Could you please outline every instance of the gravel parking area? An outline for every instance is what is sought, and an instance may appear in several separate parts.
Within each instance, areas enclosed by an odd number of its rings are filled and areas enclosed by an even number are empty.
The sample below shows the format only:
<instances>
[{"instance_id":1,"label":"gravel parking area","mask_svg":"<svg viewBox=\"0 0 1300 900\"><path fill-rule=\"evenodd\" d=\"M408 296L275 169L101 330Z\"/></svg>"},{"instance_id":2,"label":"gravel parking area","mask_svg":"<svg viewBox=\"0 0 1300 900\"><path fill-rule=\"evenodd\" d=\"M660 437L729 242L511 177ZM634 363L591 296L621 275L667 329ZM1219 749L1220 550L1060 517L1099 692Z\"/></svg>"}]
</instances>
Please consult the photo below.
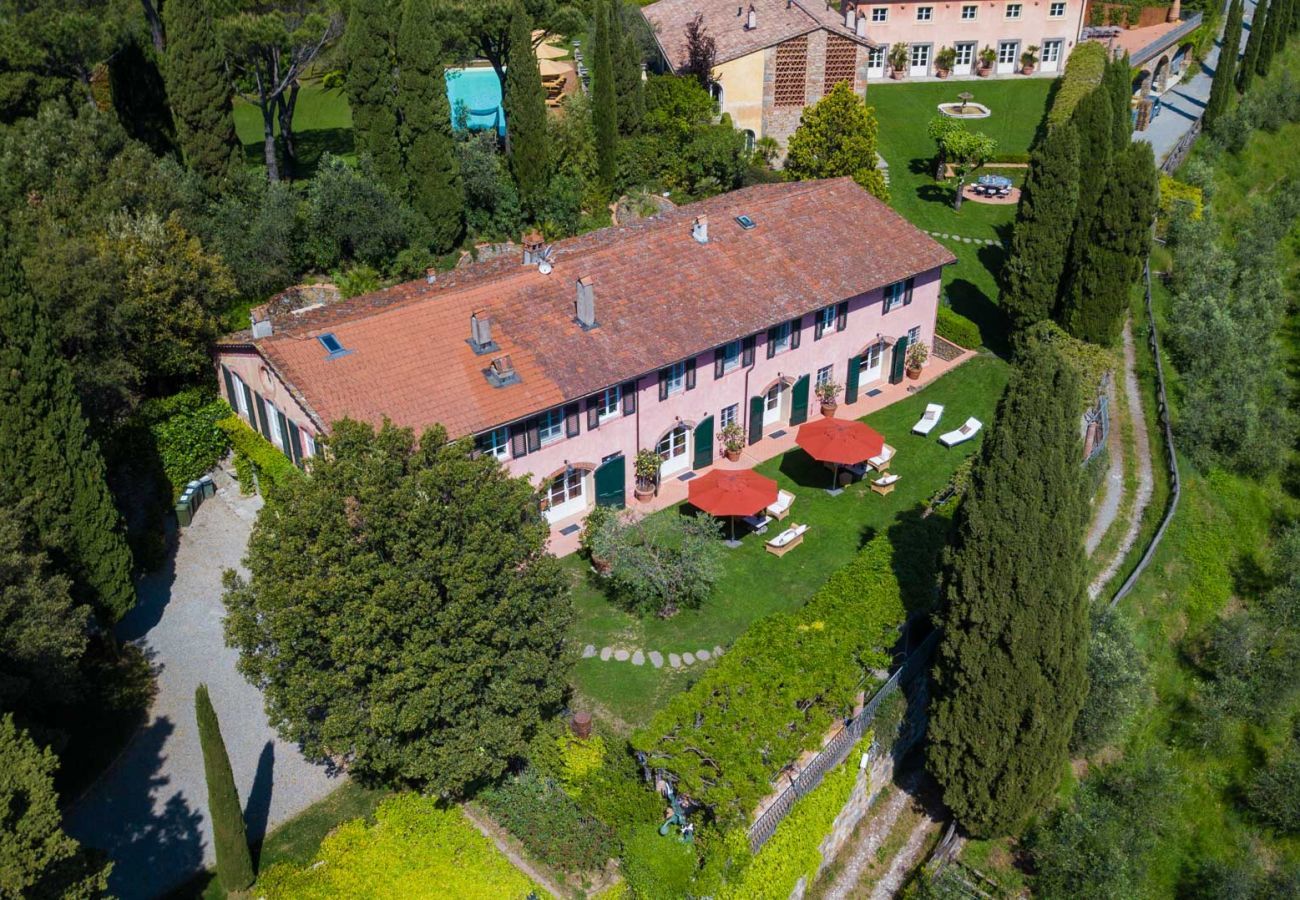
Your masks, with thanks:
<instances>
[{"instance_id":1,"label":"gravel parking area","mask_svg":"<svg viewBox=\"0 0 1300 900\"><path fill-rule=\"evenodd\" d=\"M202 760L193 708L195 686L205 681L217 712L253 840L332 791L341 783L276 736L267 723L260 693L235 671L236 652L226 647L222 635L221 575L225 569L239 566L261 499L241 497L228 475L217 471L218 494L199 507L193 524L183 532L176 553L165 568L141 580L138 605L118 627L119 638L138 644L152 659L159 689L147 722L111 768L73 805L66 818L66 830L85 845L106 849L115 863L109 889L124 900L155 897L184 882L214 860Z\"/></svg>"}]
</instances>

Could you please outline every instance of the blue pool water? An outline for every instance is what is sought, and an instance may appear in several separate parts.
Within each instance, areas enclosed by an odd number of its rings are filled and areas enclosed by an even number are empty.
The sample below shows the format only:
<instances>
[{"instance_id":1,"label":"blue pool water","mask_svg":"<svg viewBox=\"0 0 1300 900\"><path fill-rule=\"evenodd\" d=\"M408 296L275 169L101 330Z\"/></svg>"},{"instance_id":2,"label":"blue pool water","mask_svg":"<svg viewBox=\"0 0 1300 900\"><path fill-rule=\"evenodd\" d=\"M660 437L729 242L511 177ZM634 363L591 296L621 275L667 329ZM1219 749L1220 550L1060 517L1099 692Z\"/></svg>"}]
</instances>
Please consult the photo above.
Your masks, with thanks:
<instances>
[{"instance_id":1,"label":"blue pool water","mask_svg":"<svg viewBox=\"0 0 1300 900\"><path fill-rule=\"evenodd\" d=\"M451 106L453 126L457 121L458 106L463 105L467 113L467 125L472 130L481 130L496 127L501 136L506 133L506 128L500 84L495 71L489 66L479 67L446 69L447 94Z\"/></svg>"}]
</instances>

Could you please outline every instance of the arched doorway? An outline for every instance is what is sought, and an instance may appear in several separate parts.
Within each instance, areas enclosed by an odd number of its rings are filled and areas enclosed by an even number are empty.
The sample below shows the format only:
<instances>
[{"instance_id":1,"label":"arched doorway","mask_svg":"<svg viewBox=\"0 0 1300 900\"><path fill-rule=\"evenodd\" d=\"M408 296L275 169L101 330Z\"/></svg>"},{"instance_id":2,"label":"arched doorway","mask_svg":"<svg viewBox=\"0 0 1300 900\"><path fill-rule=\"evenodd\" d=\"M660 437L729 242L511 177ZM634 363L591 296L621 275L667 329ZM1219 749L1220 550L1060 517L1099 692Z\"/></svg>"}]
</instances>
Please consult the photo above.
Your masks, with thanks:
<instances>
[{"instance_id":1,"label":"arched doorway","mask_svg":"<svg viewBox=\"0 0 1300 900\"><path fill-rule=\"evenodd\" d=\"M1168 82L1170 71L1170 60L1168 55L1164 55L1160 59L1155 68L1152 78L1154 84L1154 88L1157 93L1164 93L1168 88Z\"/></svg>"},{"instance_id":2,"label":"arched doorway","mask_svg":"<svg viewBox=\"0 0 1300 900\"><path fill-rule=\"evenodd\" d=\"M684 424L679 424L662 435L655 448L661 460L660 478L663 479L689 468L691 461L689 453L690 429Z\"/></svg>"},{"instance_id":3,"label":"arched doorway","mask_svg":"<svg viewBox=\"0 0 1300 900\"><path fill-rule=\"evenodd\" d=\"M788 415L789 399L789 389L782 379L778 379L770 385L762 395L763 399L763 416L762 420L764 429L783 422Z\"/></svg>"},{"instance_id":4,"label":"arched doorway","mask_svg":"<svg viewBox=\"0 0 1300 900\"><path fill-rule=\"evenodd\" d=\"M594 491L591 482L592 468L584 466L567 466L551 476L545 495L546 507L544 515L548 523L554 523L586 512L594 502Z\"/></svg>"}]
</instances>

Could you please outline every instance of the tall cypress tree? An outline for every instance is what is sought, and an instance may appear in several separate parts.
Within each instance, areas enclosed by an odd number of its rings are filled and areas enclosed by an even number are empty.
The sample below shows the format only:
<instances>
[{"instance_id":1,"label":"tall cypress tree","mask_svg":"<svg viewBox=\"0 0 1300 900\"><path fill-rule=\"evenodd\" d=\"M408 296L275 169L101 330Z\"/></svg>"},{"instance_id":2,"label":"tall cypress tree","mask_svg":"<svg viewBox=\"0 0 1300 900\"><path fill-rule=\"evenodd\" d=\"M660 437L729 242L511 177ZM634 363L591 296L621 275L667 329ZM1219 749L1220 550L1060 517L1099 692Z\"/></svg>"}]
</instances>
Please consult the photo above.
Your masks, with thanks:
<instances>
[{"instance_id":1,"label":"tall cypress tree","mask_svg":"<svg viewBox=\"0 0 1300 900\"><path fill-rule=\"evenodd\" d=\"M539 216L545 200L550 168L545 93L531 39L532 22L521 1L513 5L510 24L510 46L506 70L504 101L508 134L509 162L523 208L534 220Z\"/></svg>"},{"instance_id":2,"label":"tall cypress tree","mask_svg":"<svg viewBox=\"0 0 1300 900\"><path fill-rule=\"evenodd\" d=\"M55 568L72 578L74 599L94 607L102 623L113 624L135 604L135 593L131 578L131 556L123 535L122 522L106 484L106 468L98 447L89 432L67 362L57 353L46 316L38 307L25 282L19 263L7 246L0 246L0 504L15 505L27 499L33 531Z\"/></svg>"},{"instance_id":3,"label":"tall cypress tree","mask_svg":"<svg viewBox=\"0 0 1300 900\"><path fill-rule=\"evenodd\" d=\"M1092 219L1082 244L1083 250L1077 268L1072 271L1062 315L1062 324L1073 336L1107 346L1115 340L1129 304L1129 290L1139 271L1148 242L1150 225L1155 210L1157 177L1151 145L1145 142L1133 142L1118 156L1102 193L1098 212Z\"/></svg>"},{"instance_id":4,"label":"tall cypress tree","mask_svg":"<svg viewBox=\"0 0 1300 900\"><path fill-rule=\"evenodd\" d=\"M464 189L454 145L450 106L447 96L444 67L441 61L442 45L427 0L404 0L397 42L399 69L397 84L397 103L401 119L401 139L407 196L413 208L425 216L431 227L431 245L438 253L450 250L461 236L464 226Z\"/></svg>"},{"instance_id":5,"label":"tall cypress tree","mask_svg":"<svg viewBox=\"0 0 1300 900\"><path fill-rule=\"evenodd\" d=\"M610 33L611 51L613 59L619 134L630 135L638 131L645 112L644 86L642 79L642 58L640 46L631 30L625 27L624 8L623 0L611 0L610 7L611 24Z\"/></svg>"},{"instance_id":6,"label":"tall cypress tree","mask_svg":"<svg viewBox=\"0 0 1300 900\"><path fill-rule=\"evenodd\" d=\"M1000 302L1018 330L1050 317L1055 309L1069 246L1062 236L1071 233L1077 210L1080 170L1077 131L1067 123L1050 131L1031 154L1029 170L1021 193L1009 256L1003 270L1003 290Z\"/></svg>"},{"instance_id":7,"label":"tall cypress tree","mask_svg":"<svg viewBox=\"0 0 1300 900\"><path fill-rule=\"evenodd\" d=\"M1131 68L1127 52L1122 59L1112 59L1107 62L1103 82L1109 97L1113 117L1112 140L1112 148L1117 152L1130 142L1133 128L1131 108L1132 88L1130 77Z\"/></svg>"},{"instance_id":8,"label":"tall cypress tree","mask_svg":"<svg viewBox=\"0 0 1300 900\"><path fill-rule=\"evenodd\" d=\"M1269 0L1259 0L1255 8L1250 24L1250 30L1239 72L1239 89L1242 94L1248 91L1257 72L1260 57L1262 41L1266 27L1267 11Z\"/></svg>"},{"instance_id":9,"label":"tall cypress tree","mask_svg":"<svg viewBox=\"0 0 1300 900\"><path fill-rule=\"evenodd\" d=\"M1087 248L1086 243L1091 221L1098 211L1103 189L1109 179L1114 146L1115 119L1108 81L1104 81L1084 97L1076 106L1070 121L1076 132L1080 158L1078 199L1074 222L1067 237L1069 249L1063 275L1067 277L1079 267ZM1057 314L1068 289L1068 283L1064 281L1058 287ZM1082 160L1086 152L1087 161Z\"/></svg>"},{"instance_id":10,"label":"tall cypress tree","mask_svg":"<svg viewBox=\"0 0 1300 900\"><path fill-rule=\"evenodd\" d=\"M169 0L162 10L168 39L164 69L167 93L173 112L178 140L186 165L212 182L225 176L238 156L233 114L233 92L223 68L223 56L217 37L208 0Z\"/></svg>"},{"instance_id":11,"label":"tall cypress tree","mask_svg":"<svg viewBox=\"0 0 1300 900\"><path fill-rule=\"evenodd\" d=\"M1259 53L1256 68L1257 74L1262 77L1267 75L1275 52L1279 44L1279 23L1285 16L1285 10L1289 0L1273 0L1269 4L1268 10L1259 47Z\"/></svg>"},{"instance_id":12,"label":"tall cypress tree","mask_svg":"<svg viewBox=\"0 0 1300 900\"><path fill-rule=\"evenodd\" d=\"M229 893L241 891L253 885L254 875L244 818L227 751L206 685L200 683L195 692L195 708L208 794L208 809L213 829L217 871L223 887Z\"/></svg>"},{"instance_id":13,"label":"tall cypress tree","mask_svg":"<svg viewBox=\"0 0 1300 900\"><path fill-rule=\"evenodd\" d=\"M1221 48L1204 117L1204 124L1209 129L1227 111L1229 102L1234 90L1243 14L1243 0L1232 0L1225 26Z\"/></svg>"},{"instance_id":14,"label":"tall cypress tree","mask_svg":"<svg viewBox=\"0 0 1300 900\"><path fill-rule=\"evenodd\" d=\"M595 0L595 32L592 48L593 55L592 76L592 116L596 136L597 168L599 178L607 190L612 191L616 176L617 158L618 117L616 99L616 90L610 40L610 17L607 0Z\"/></svg>"},{"instance_id":15,"label":"tall cypress tree","mask_svg":"<svg viewBox=\"0 0 1300 900\"><path fill-rule=\"evenodd\" d=\"M929 765L958 821L976 836L1008 834L1047 802L1062 773L1073 723L1085 697L1088 628L1083 535L1087 511L1076 408L1077 378L1058 353L1048 347L1034 347L1025 356L1001 398L995 423L980 452L967 495L957 514L955 538L943 571L943 634L934 669L935 694L931 712Z\"/></svg>"},{"instance_id":16,"label":"tall cypress tree","mask_svg":"<svg viewBox=\"0 0 1300 900\"><path fill-rule=\"evenodd\" d=\"M356 151L370 156L375 174L399 196L405 195L396 100L394 35L390 0L351 0L344 43L348 63L347 88L353 123L354 144Z\"/></svg>"}]
</instances>

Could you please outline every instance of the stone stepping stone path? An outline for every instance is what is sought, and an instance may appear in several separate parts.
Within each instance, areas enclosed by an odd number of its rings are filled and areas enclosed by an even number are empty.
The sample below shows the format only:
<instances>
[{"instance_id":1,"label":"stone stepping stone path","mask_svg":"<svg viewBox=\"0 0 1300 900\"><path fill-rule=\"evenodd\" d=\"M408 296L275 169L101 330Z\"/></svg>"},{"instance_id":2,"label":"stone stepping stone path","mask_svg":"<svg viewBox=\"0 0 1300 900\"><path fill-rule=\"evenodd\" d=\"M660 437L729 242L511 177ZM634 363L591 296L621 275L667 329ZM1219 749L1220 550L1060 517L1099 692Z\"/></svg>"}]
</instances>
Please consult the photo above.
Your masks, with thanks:
<instances>
[{"instance_id":1,"label":"stone stepping stone path","mask_svg":"<svg viewBox=\"0 0 1300 900\"><path fill-rule=\"evenodd\" d=\"M670 652L666 654L656 650L616 648L608 646L597 649L594 644L586 644L581 653L582 659L599 658L603 663L608 661L629 662L635 666L644 666L647 660L654 669L661 669L666 665L672 669L677 669L720 657L724 651L721 646L715 646L711 649L706 648L680 653Z\"/></svg>"},{"instance_id":2,"label":"stone stepping stone path","mask_svg":"<svg viewBox=\"0 0 1300 900\"><path fill-rule=\"evenodd\" d=\"M950 240L969 244L993 246L1001 244L998 240L964 237L959 235L933 231L927 231L926 233L933 237L946 240Z\"/></svg>"}]
</instances>

